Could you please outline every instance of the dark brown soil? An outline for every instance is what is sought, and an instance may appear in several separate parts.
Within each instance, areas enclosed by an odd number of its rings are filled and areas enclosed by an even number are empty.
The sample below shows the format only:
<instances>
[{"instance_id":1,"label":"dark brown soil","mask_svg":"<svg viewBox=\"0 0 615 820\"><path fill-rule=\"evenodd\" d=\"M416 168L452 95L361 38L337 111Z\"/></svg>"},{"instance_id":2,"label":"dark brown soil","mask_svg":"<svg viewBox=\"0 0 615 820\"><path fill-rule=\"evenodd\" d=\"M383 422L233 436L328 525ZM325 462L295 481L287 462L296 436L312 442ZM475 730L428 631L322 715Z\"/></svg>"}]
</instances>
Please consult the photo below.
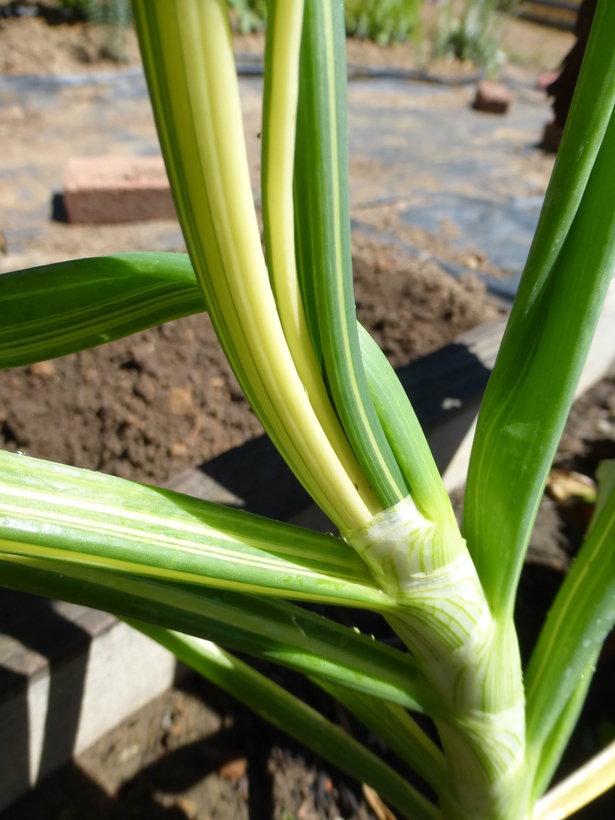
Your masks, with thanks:
<instances>
[{"instance_id":1,"label":"dark brown soil","mask_svg":"<svg viewBox=\"0 0 615 820\"><path fill-rule=\"evenodd\" d=\"M207 316L200 315L173 322L99 348L46 363L0 373L0 447L14 451L21 449L32 456L157 484L259 434L263 430L243 396L224 357ZM473 275L461 282L454 281L433 262L421 262L358 234L354 238L354 263L359 319L375 337L395 366L443 346L469 327L497 318L499 310Z\"/></svg>"},{"instance_id":2,"label":"dark brown soil","mask_svg":"<svg viewBox=\"0 0 615 820\"><path fill-rule=\"evenodd\" d=\"M359 785L326 764L203 680L191 675L173 690L167 692L102 738L74 763L66 765L30 795L2 814L2 820L192 820L335 820L342 817L357 820L374 820L375 816L367 807ZM282 673L284 685L310 701L332 720L343 725L380 756L383 752L382 744L366 732L344 710L327 699L319 690L287 673Z\"/></svg>"},{"instance_id":3,"label":"dark brown soil","mask_svg":"<svg viewBox=\"0 0 615 820\"><path fill-rule=\"evenodd\" d=\"M56 18L50 26L44 17L23 16L0 19L0 72L8 74L39 74L43 75L98 71L113 71L140 62L137 40L133 29L127 29L123 37L124 62L110 59L108 52L109 34L104 26L97 26L85 23L61 23Z\"/></svg>"}]
</instances>

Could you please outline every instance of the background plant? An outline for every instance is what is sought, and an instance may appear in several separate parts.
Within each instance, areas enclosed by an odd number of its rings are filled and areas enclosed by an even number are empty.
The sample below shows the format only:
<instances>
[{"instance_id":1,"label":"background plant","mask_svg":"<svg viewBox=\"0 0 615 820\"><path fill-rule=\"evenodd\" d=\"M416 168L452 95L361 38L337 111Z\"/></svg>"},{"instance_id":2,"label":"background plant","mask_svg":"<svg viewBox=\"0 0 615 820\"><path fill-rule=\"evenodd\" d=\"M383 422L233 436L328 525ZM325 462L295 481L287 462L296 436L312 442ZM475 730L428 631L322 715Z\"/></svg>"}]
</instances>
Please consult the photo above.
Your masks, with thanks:
<instances>
[{"instance_id":1,"label":"background plant","mask_svg":"<svg viewBox=\"0 0 615 820\"><path fill-rule=\"evenodd\" d=\"M345 20L347 35L370 40L386 46L391 40L406 40L417 35L420 27L420 14L421 0L345 0ZM130 0L60 0L63 7L74 11L95 24L111 26L110 37L117 36L119 49L115 51L111 45L110 55L116 59L124 59L123 45L119 40L123 29L131 23ZM239 33L244 34L261 30L266 26L267 8L266 0L229 0L229 7L233 13L233 26Z\"/></svg>"},{"instance_id":2,"label":"background plant","mask_svg":"<svg viewBox=\"0 0 615 820\"><path fill-rule=\"evenodd\" d=\"M420 0L345 0L345 21L347 34L351 36L370 39L384 46L393 40L406 40L416 35L420 28Z\"/></svg>"},{"instance_id":3,"label":"background plant","mask_svg":"<svg viewBox=\"0 0 615 820\"><path fill-rule=\"evenodd\" d=\"M484 67L489 74L495 73L504 60L504 55L500 47L499 28L500 23L497 13L500 7L500 0L464 0L462 11L458 13L459 4L452 0L447 0L439 18L438 33L434 49L434 57L451 54L458 59L472 61L475 65Z\"/></svg>"},{"instance_id":4,"label":"background plant","mask_svg":"<svg viewBox=\"0 0 615 820\"><path fill-rule=\"evenodd\" d=\"M233 11L235 15L235 25L238 32L244 34L254 31L258 31L265 27L266 19L266 4L264 0L229 0L229 6Z\"/></svg>"},{"instance_id":5,"label":"background plant","mask_svg":"<svg viewBox=\"0 0 615 820\"><path fill-rule=\"evenodd\" d=\"M61 0L61 7L69 9L91 22L97 25L105 26L107 30L105 49L107 55L112 59L120 61L126 60L125 43L125 32L132 19L130 0Z\"/></svg>"},{"instance_id":6,"label":"background plant","mask_svg":"<svg viewBox=\"0 0 615 820\"><path fill-rule=\"evenodd\" d=\"M372 40L380 45L386 45L393 40L406 40L416 35L420 27L420 16L421 0L344 0L346 33L350 36ZM229 0L229 5L236 15L236 28L241 33L261 30L266 24L266 3L262 0Z\"/></svg>"},{"instance_id":7,"label":"background plant","mask_svg":"<svg viewBox=\"0 0 615 820\"><path fill-rule=\"evenodd\" d=\"M191 665L346 771L371 785L404 817L503 820L565 816L614 782L615 746L564 786L541 799L579 714L602 641L615 621L615 497L612 466L603 468L595 519L573 569L558 595L526 670L522 670L512 612L520 573L534 517L615 264L615 96L614 5L600 4L571 114L518 294L481 410L468 478L462 538L421 429L400 383L373 341L356 323L350 259L343 6L326 0L268 4L261 171L266 264L251 191L227 8L225 0L137 0L134 10L161 145L190 257L133 253L6 274L0 280L5 323L0 332L0 355L6 368L77 350L207 307L222 346L250 402L290 467L344 536L326 536L99 474L0 452L0 566L3 584L100 607L126 618ZM439 800L431 802L382 762L302 703L229 654L227 649L267 658L307 674L340 701L417 771ZM316 602L368 609L385 617L412 652L396 651L294 604ZM406 710L422 712L433 719L443 748L433 743Z\"/></svg>"}]
</instances>

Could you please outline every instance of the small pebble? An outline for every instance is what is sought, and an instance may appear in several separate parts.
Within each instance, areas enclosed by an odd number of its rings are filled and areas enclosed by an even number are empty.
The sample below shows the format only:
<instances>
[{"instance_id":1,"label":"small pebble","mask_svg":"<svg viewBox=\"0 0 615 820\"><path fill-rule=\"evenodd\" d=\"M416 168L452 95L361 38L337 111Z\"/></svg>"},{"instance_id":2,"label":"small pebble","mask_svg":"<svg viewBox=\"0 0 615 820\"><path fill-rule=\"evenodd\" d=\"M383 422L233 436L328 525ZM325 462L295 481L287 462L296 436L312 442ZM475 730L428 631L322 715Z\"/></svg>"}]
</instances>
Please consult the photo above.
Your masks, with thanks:
<instances>
[{"instance_id":1,"label":"small pebble","mask_svg":"<svg viewBox=\"0 0 615 820\"><path fill-rule=\"evenodd\" d=\"M238 781L245 775L247 768L247 758L237 758L222 765L218 770L218 774L222 777L232 782Z\"/></svg>"},{"instance_id":2,"label":"small pebble","mask_svg":"<svg viewBox=\"0 0 615 820\"><path fill-rule=\"evenodd\" d=\"M55 375L55 367L53 361L43 361L41 362L36 362L30 366L29 371L31 375L49 379Z\"/></svg>"},{"instance_id":3,"label":"small pebble","mask_svg":"<svg viewBox=\"0 0 615 820\"><path fill-rule=\"evenodd\" d=\"M612 424L606 419L598 419L596 423L596 427L597 431L603 434L608 436L612 435L613 429Z\"/></svg>"}]
</instances>

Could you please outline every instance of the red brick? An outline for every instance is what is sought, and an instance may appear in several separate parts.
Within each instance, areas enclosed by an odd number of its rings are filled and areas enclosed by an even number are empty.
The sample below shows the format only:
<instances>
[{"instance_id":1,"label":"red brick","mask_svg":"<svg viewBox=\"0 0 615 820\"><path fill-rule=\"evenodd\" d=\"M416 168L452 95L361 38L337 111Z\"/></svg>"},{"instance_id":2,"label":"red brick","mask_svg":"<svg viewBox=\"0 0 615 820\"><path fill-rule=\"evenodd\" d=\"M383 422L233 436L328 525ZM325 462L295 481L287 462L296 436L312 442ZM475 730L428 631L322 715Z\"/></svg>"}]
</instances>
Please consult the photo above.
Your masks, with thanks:
<instances>
[{"instance_id":1,"label":"red brick","mask_svg":"<svg viewBox=\"0 0 615 820\"><path fill-rule=\"evenodd\" d=\"M486 80L481 80L478 84L476 95L474 103L474 108L480 111L497 114L505 114L507 111L512 101L512 94L504 84Z\"/></svg>"},{"instance_id":2,"label":"red brick","mask_svg":"<svg viewBox=\"0 0 615 820\"><path fill-rule=\"evenodd\" d=\"M537 82L537 88L541 90L546 91L551 84L559 77L561 71L556 71L552 72L547 72L540 75Z\"/></svg>"},{"instance_id":3,"label":"red brick","mask_svg":"<svg viewBox=\"0 0 615 820\"><path fill-rule=\"evenodd\" d=\"M68 221L72 223L98 224L131 222L155 219L170 219L176 217L167 176L162 157L141 157L101 156L97 157L72 157L66 163L64 177L64 198Z\"/></svg>"}]
</instances>

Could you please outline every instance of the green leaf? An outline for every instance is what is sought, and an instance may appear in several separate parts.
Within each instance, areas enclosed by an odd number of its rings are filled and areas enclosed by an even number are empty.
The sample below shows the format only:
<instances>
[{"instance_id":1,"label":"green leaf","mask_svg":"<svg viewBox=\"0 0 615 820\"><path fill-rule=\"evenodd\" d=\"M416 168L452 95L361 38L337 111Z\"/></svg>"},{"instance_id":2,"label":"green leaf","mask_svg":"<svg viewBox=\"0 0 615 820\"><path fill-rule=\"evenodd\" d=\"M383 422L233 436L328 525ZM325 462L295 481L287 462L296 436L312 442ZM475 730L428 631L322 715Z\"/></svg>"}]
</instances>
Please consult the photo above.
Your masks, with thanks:
<instances>
[{"instance_id":1,"label":"green leaf","mask_svg":"<svg viewBox=\"0 0 615 820\"><path fill-rule=\"evenodd\" d=\"M439 811L402 778L363 746L302 701L214 644L131 621L130 624L166 647L185 663L252 709L261 717L293 737L349 775L375 789L383 799L409 820L434 820L441 816Z\"/></svg>"},{"instance_id":2,"label":"green leaf","mask_svg":"<svg viewBox=\"0 0 615 820\"><path fill-rule=\"evenodd\" d=\"M446 711L434 700L429 686L410 655L391 649L334 622L288 603L222 590L211 590L174 582L156 580L71 563L66 560L22 557L4 553L0 558L0 582L4 586L109 611L118 616L134 618L215 641L223 646L280 664L300 672L350 687L414 710L446 717Z\"/></svg>"},{"instance_id":3,"label":"green leaf","mask_svg":"<svg viewBox=\"0 0 615 820\"><path fill-rule=\"evenodd\" d=\"M381 507L358 463L330 400L310 337L300 290L296 265L293 195L293 173L295 153L300 46L303 17L303 2L281 3L270 0L268 7L268 31L266 41L263 104L261 188L265 246L269 273L285 337L296 368L320 424L348 476L372 514L379 511Z\"/></svg>"},{"instance_id":4,"label":"green leaf","mask_svg":"<svg viewBox=\"0 0 615 820\"><path fill-rule=\"evenodd\" d=\"M615 459L601 461L596 470L596 476L598 483L597 495L591 521L589 527L590 529L598 518L611 495L615 492Z\"/></svg>"},{"instance_id":5,"label":"green leaf","mask_svg":"<svg viewBox=\"0 0 615 820\"><path fill-rule=\"evenodd\" d=\"M165 253L130 253L121 255L76 260L7 273L0 276L0 309L3 318L0 330L0 369L12 368L73 353L124 337L153 326L206 310L187 254Z\"/></svg>"},{"instance_id":6,"label":"green leaf","mask_svg":"<svg viewBox=\"0 0 615 820\"><path fill-rule=\"evenodd\" d=\"M527 745L529 758L537 765L543 748L572 699L573 705L580 689L583 695L584 683L593 672L593 666L603 641L615 623L615 492L613 492L592 527L576 559L557 596L543 628L527 669L526 680L527 713ZM573 708L570 718L575 717Z\"/></svg>"},{"instance_id":7,"label":"green leaf","mask_svg":"<svg viewBox=\"0 0 615 820\"><path fill-rule=\"evenodd\" d=\"M437 795L447 794L450 799L450 775L444 755L441 751L399 704L387 703L362 692L352 691L345 687L337 684L313 679L317 684L340 702L430 785Z\"/></svg>"},{"instance_id":8,"label":"green leaf","mask_svg":"<svg viewBox=\"0 0 615 820\"><path fill-rule=\"evenodd\" d=\"M362 366L356 321L356 310L353 293L348 192L348 165L345 42L343 3L338 0L306 0L301 55L295 170L295 229L297 240L297 264L309 329L317 355L322 353L322 370L336 409L355 454L383 507L390 507L407 495L407 488L373 407Z\"/></svg>"},{"instance_id":9,"label":"green leaf","mask_svg":"<svg viewBox=\"0 0 615 820\"><path fill-rule=\"evenodd\" d=\"M243 391L280 453L320 506L335 523L346 529L369 520L370 512L340 462L309 401L286 342L266 269L254 204L243 130L242 114L226 0L184 0L180 5L163 0L134 0L134 15L156 123L177 212L199 285L203 290L212 324Z\"/></svg>"},{"instance_id":10,"label":"green leaf","mask_svg":"<svg viewBox=\"0 0 615 820\"><path fill-rule=\"evenodd\" d=\"M584 704L593 676L600 651L598 646L587 663L585 671L581 675L576 688L561 713L549 735L542 745L540 755L535 758L534 762L535 770L532 797L533 801L541 797L549 785L573 732Z\"/></svg>"},{"instance_id":11,"label":"green leaf","mask_svg":"<svg viewBox=\"0 0 615 820\"><path fill-rule=\"evenodd\" d=\"M383 429L399 465L409 486L412 497L419 508L430 519L446 525L455 519L448 496L422 429L406 393L393 369L377 344L363 327L359 325L359 336L362 358L370 394Z\"/></svg>"},{"instance_id":12,"label":"green leaf","mask_svg":"<svg viewBox=\"0 0 615 820\"><path fill-rule=\"evenodd\" d=\"M518 578L543 489L591 341L615 263L615 119L612 112L615 99L615 53L612 36L615 25L615 4L607 1L599 6L578 88L529 259L480 412L470 465L464 507L464 534L493 610L504 615L511 613Z\"/></svg>"},{"instance_id":13,"label":"green leaf","mask_svg":"<svg viewBox=\"0 0 615 820\"><path fill-rule=\"evenodd\" d=\"M70 561L81 564L203 585L307 601L317 601L389 611L395 604L375 587L363 562L343 540L153 487L148 487L114 477L0 451L0 552Z\"/></svg>"}]
</instances>

